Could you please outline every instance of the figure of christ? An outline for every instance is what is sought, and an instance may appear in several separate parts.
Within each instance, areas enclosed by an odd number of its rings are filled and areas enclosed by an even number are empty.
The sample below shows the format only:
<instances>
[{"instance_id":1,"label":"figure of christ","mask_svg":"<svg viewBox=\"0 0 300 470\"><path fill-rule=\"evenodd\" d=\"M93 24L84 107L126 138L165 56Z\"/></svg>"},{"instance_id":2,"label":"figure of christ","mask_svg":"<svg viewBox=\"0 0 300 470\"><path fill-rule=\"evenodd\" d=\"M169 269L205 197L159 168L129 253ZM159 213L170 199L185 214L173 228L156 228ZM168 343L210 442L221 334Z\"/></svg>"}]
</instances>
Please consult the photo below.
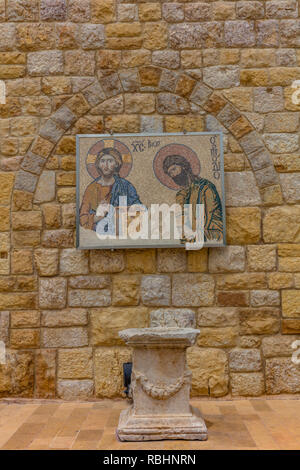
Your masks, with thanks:
<instances>
[{"instance_id":1,"label":"figure of christ","mask_svg":"<svg viewBox=\"0 0 300 470\"><path fill-rule=\"evenodd\" d=\"M90 183L85 191L80 209L80 225L85 228L96 231L97 223L107 215L107 211L100 216L96 216L99 205L105 205L110 204L115 208L117 213L119 206L119 197L127 197L127 206L131 206L137 204L142 204L134 186L127 180L119 176L120 169L122 165L122 157L119 151L114 148L110 147L102 150L97 156L95 163L99 176L91 183ZM118 219L116 214L116 219Z\"/></svg>"},{"instance_id":2,"label":"figure of christ","mask_svg":"<svg viewBox=\"0 0 300 470\"><path fill-rule=\"evenodd\" d=\"M180 155L168 155L163 162L163 170L180 188L176 195L176 201L183 209L185 204L192 204L192 220L190 223L192 230L195 231L196 227L197 204L204 204L204 241L221 241L223 234L223 230L222 207L220 197L214 184L208 180L199 176L194 175L189 161L184 157Z\"/></svg>"}]
</instances>

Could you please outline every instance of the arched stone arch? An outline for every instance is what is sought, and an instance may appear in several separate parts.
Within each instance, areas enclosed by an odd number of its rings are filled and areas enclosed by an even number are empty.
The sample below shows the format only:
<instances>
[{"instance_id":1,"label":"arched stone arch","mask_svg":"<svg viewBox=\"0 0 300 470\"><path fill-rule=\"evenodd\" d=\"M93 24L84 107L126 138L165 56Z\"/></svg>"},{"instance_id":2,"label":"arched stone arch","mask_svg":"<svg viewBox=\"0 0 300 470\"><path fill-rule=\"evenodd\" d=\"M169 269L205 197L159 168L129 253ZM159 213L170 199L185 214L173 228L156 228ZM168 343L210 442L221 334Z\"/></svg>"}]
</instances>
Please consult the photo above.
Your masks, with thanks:
<instances>
[{"instance_id":1,"label":"arched stone arch","mask_svg":"<svg viewBox=\"0 0 300 470\"><path fill-rule=\"evenodd\" d=\"M29 150L25 156L16 177L14 189L34 193L40 176L48 159L51 155L62 136L81 118L98 105L118 94L128 92L132 93L155 92L157 96L157 111L162 114L185 114L189 110L191 105L195 105L206 112L214 116L236 139L243 150L249 162L262 197L262 203L269 206L269 195L274 191L282 198L282 194L279 179L268 151L259 132L254 128L245 115L224 96L221 91L216 91L201 81L193 78L187 74L152 66L143 66L138 69L128 70L103 77L84 88L61 105L46 121L41 127Z\"/></svg>"}]
</instances>

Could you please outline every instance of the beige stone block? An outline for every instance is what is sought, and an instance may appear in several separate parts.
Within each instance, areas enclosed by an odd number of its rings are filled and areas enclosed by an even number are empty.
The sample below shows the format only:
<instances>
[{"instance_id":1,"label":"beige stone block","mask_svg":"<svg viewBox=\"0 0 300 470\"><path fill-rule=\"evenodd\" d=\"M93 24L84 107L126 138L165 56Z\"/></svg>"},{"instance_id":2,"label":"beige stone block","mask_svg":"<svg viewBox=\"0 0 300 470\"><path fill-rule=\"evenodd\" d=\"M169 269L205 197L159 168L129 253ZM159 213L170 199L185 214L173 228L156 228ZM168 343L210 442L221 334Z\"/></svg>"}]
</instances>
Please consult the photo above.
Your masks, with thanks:
<instances>
[{"instance_id":1,"label":"beige stone block","mask_svg":"<svg viewBox=\"0 0 300 470\"><path fill-rule=\"evenodd\" d=\"M138 305L140 297L139 289L140 287L140 280L139 276L126 274L128 275L113 275L113 291L112 304L115 306L127 306Z\"/></svg>"},{"instance_id":2,"label":"beige stone block","mask_svg":"<svg viewBox=\"0 0 300 470\"><path fill-rule=\"evenodd\" d=\"M58 274L58 249L47 249L41 248L34 251L34 258L36 267L40 276L53 276Z\"/></svg>"},{"instance_id":3,"label":"beige stone block","mask_svg":"<svg viewBox=\"0 0 300 470\"><path fill-rule=\"evenodd\" d=\"M207 248L203 248L203 249L195 251L189 251L187 254L187 266L188 272L196 273L197 272L205 272L207 271L208 259L208 250Z\"/></svg>"},{"instance_id":4,"label":"beige stone block","mask_svg":"<svg viewBox=\"0 0 300 470\"><path fill-rule=\"evenodd\" d=\"M252 111L253 107L252 91L251 88L241 87L236 87L228 90L224 90L223 93L226 98L234 105L237 106L240 111Z\"/></svg>"},{"instance_id":5,"label":"beige stone block","mask_svg":"<svg viewBox=\"0 0 300 470\"><path fill-rule=\"evenodd\" d=\"M251 335L262 335L273 334L278 333L280 325L280 313L278 309L264 307L266 308L246 309L240 309L239 316L240 314L240 334Z\"/></svg>"},{"instance_id":6,"label":"beige stone block","mask_svg":"<svg viewBox=\"0 0 300 470\"><path fill-rule=\"evenodd\" d=\"M89 399L93 397L94 385L93 381L88 379L78 380L73 379L71 380L66 379L64 380L58 380L57 385L57 393L58 397L64 400L68 400L72 401Z\"/></svg>"},{"instance_id":7,"label":"beige stone block","mask_svg":"<svg viewBox=\"0 0 300 470\"><path fill-rule=\"evenodd\" d=\"M129 49L135 50L140 49L142 46L143 40L142 36L138 36L140 37L111 37L107 38L106 43L106 44L109 49L122 50L131 50Z\"/></svg>"},{"instance_id":8,"label":"beige stone block","mask_svg":"<svg viewBox=\"0 0 300 470\"><path fill-rule=\"evenodd\" d=\"M220 52L220 63L226 65L233 65L239 62L240 54L239 49L221 49ZM224 8L224 4L223 4L221 9L223 9ZM221 3L220 6L221 8Z\"/></svg>"},{"instance_id":9,"label":"beige stone block","mask_svg":"<svg viewBox=\"0 0 300 470\"><path fill-rule=\"evenodd\" d=\"M57 198L59 202L63 204L68 203L74 203L74 202L76 199L76 189L74 188L59 188L57 192Z\"/></svg>"},{"instance_id":10,"label":"beige stone block","mask_svg":"<svg viewBox=\"0 0 300 470\"><path fill-rule=\"evenodd\" d=\"M161 7L160 3L154 3L149 2L145 3L141 3L139 6L139 17L140 21L147 22L152 21L156 21L161 19Z\"/></svg>"},{"instance_id":11,"label":"beige stone block","mask_svg":"<svg viewBox=\"0 0 300 470\"><path fill-rule=\"evenodd\" d=\"M280 242L280 243L287 242L300 242L300 234L299 230L300 220L300 205L295 205L293 206L285 206L267 209L263 222L263 237L265 242L269 243Z\"/></svg>"},{"instance_id":12,"label":"beige stone block","mask_svg":"<svg viewBox=\"0 0 300 470\"><path fill-rule=\"evenodd\" d=\"M46 94L47 95L54 95L67 94L72 92L72 90L71 81L69 77L59 76L51 76L47 77L42 77L42 92Z\"/></svg>"},{"instance_id":13,"label":"beige stone block","mask_svg":"<svg viewBox=\"0 0 300 470\"><path fill-rule=\"evenodd\" d=\"M88 344L88 333L86 328L82 327L67 327L62 328L41 328L41 343L42 347L51 348L71 348L87 346Z\"/></svg>"},{"instance_id":14,"label":"beige stone block","mask_svg":"<svg viewBox=\"0 0 300 470\"><path fill-rule=\"evenodd\" d=\"M232 290L239 289L243 290L250 289L263 289L267 287L266 276L264 273L238 273L234 274L217 275L217 288L223 290Z\"/></svg>"},{"instance_id":15,"label":"beige stone block","mask_svg":"<svg viewBox=\"0 0 300 470\"><path fill-rule=\"evenodd\" d=\"M265 358L284 356L291 357L294 351L292 347L293 341L297 340L297 337L286 336L276 335L278 336L265 337L262 341L262 348L263 354Z\"/></svg>"},{"instance_id":16,"label":"beige stone block","mask_svg":"<svg viewBox=\"0 0 300 470\"><path fill-rule=\"evenodd\" d=\"M133 37L138 36L141 34L142 30L142 26L139 22L135 22L127 23L123 22L121 23L115 23L107 25L105 29L107 37Z\"/></svg>"},{"instance_id":17,"label":"beige stone block","mask_svg":"<svg viewBox=\"0 0 300 470\"><path fill-rule=\"evenodd\" d=\"M278 256L287 257L300 257L300 244L281 244L281 243L277 245L278 251Z\"/></svg>"},{"instance_id":18,"label":"beige stone block","mask_svg":"<svg viewBox=\"0 0 300 470\"><path fill-rule=\"evenodd\" d=\"M117 132L124 133L134 133L140 131L140 119L138 115L127 115L121 114L123 115L113 115L105 117L105 129L114 132L119 133Z\"/></svg>"},{"instance_id":19,"label":"beige stone block","mask_svg":"<svg viewBox=\"0 0 300 470\"><path fill-rule=\"evenodd\" d=\"M146 250L128 250L125 252L126 256L126 267L129 272L134 273L156 273L156 255L154 249L148 249Z\"/></svg>"},{"instance_id":20,"label":"beige stone block","mask_svg":"<svg viewBox=\"0 0 300 470\"><path fill-rule=\"evenodd\" d=\"M282 293L282 311L283 317L298 318L300 317L300 290L292 289L288 290L283 290Z\"/></svg>"},{"instance_id":21,"label":"beige stone block","mask_svg":"<svg viewBox=\"0 0 300 470\"><path fill-rule=\"evenodd\" d=\"M96 54L97 62L98 66L102 69L118 70L119 66L120 68L121 55L120 51L98 50Z\"/></svg>"},{"instance_id":22,"label":"beige stone block","mask_svg":"<svg viewBox=\"0 0 300 470\"><path fill-rule=\"evenodd\" d=\"M108 289L95 290L85 289L69 289L68 294L68 298L69 306L74 307L98 307L107 306L111 304L111 291Z\"/></svg>"},{"instance_id":23,"label":"beige stone block","mask_svg":"<svg viewBox=\"0 0 300 470\"><path fill-rule=\"evenodd\" d=\"M1 186L0 203L2 205L9 205L13 186L14 182L14 174L5 172L5 173L1 172L0 175L0 188Z\"/></svg>"},{"instance_id":24,"label":"beige stone block","mask_svg":"<svg viewBox=\"0 0 300 470\"><path fill-rule=\"evenodd\" d=\"M227 209L227 241L229 244L233 244L240 245L257 243L260 239L261 235L261 213L259 208L251 207L238 207ZM272 242L272 240L264 240L267 241Z\"/></svg>"},{"instance_id":25,"label":"beige stone block","mask_svg":"<svg viewBox=\"0 0 300 470\"><path fill-rule=\"evenodd\" d=\"M5 396L12 395L26 398L33 397L34 385L34 356L32 351L11 351L8 355L7 363L1 367L0 380L0 395Z\"/></svg>"},{"instance_id":26,"label":"beige stone block","mask_svg":"<svg viewBox=\"0 0 300 470\"><path fill-rule=\"evenodd\" d=\"M90 314L91 328L91 339L93 346L99 346L120 345L124 342L120 339L118 334L121 330L129 328L142 328L148 326L148 309L144 307L130 307L125 308L110 307L106 308L92 309Z\"/></svg>"},{"instance_id":27,"label":"beige stone block","mask_svg":"<svg viewBox=\"0 0 300 470\"><path fill-rule=\"evenodd\" d=\"M279 185L273 185L275 186L270 186L262 189L261 194L263 202L265 206L280 205L283 203L283 198L281 188Z\"/></svg>"},{"instance_id":28,"label":"beige stone block","mask_svg":"<svg viewBox=\"0 0 300 470\"><path fill-rule=\"evenodd\" d=\"M9 231L10 225L10 212L9 207L2 207L4 206L0 207L0 232L2 232Z\"/></svg>"},{"instance_id":29,"label":"beige stone block","mask_svg":"<svg viewBox=\"0 0 300 470\"><path fill-rule=\"evenodd\" d=\"M270 289L280 289L293 287L293 275L289 273L283 273L273 272L275 273L270 273L268 276L268 285Z\"/></svg>"},{"instance_id":30,"label":"beige stone block","mask_svg":"<svg viewBox=\"0 0 300 470\"><path fill-rule=\"evenodd\" d=\"M11 314L11 328L32 328L39 327L40 325L40 312L32 310L28 310L30 311L12 311Z\"/></svg>"},{"instance_id":31,"label":"beige stone block","mask_svg":"<svg viewBox=\"0 0 300 470\"><path fill-rule=\"evenodd\" d=\"M56 149L56 153L60 155L67 154L75 154L76 149L76 145L75 138L72 136L63 136L59 142Z\"/></svg>"},{"instance_id":32,"label":"beige stone block","mask_svg":"<svg viewBox=\"0 0 300 470\"><path fill-rule=\"evenodd\" d=\"M38 230L42 228L42 219L41 212L39 211L21 211L12 214L12 226L14 230L33 230L37 229ZM1 214L1 210L0 208L0 212ZM0 219L1 221L1 216Z\"/></svg>"},{"instance_id":33,"label":"beige stone block","mask_svg":"<svg viewBox=\"0 0 300 470\"><path fill-rule=\"evenodd\" d=\"M14 232L12 236L12 242L15 247L15 248L26 247L37 247L40 243L40 232L38 231L32 231L28 230L30 231L24 231Z\"/></svg>"},{"instance_id":34,"label":"beige stone block","mask_svg":"<svg viewBox=\"0 0 300 470\"><path fill-rule=\"evenodd\" d=\"M255 372L249 373L232 373L230 379L231 387L233 396L237 396L254 397L263 395L265 390L264 381L264 377L263 373Z\"/></svg>"},{"instance_id":35,"label":"beige stone block","mask_svg":"<svg viewBox=\"0 0 300 470\"><path fill-rule=\"evenodd\" d=\"M136 114L141 113L146 114L155 112L155 94L145 93L141 94L137 93L129 93L131 94L125 93L125 112L129 114Z\"/></svg>"},{"instance_id":36,"label":"beige stone block","mask_svg":"<svg viewBox=\"0 0 300 470\"><path fill-rule=\"evenodd\" d=\"M210 395L215 397L227 395L228 391L228 366L227 357L224 351L216 349L204 349L196 347L192 347L187 350L187 364L192 373L192 385L191 396Z\"/></svg>"},{"instance_id":37,"label":"beige stone block","mask_svg":"<svg viewBox=\"0 0 300 470\"><path fill-rule=\"evenodd\" d=\"M210 250L209 257L209 270L211 273L232 272L243 272L245 269L245 251L243 247L235 246L228 246L218 250Z\"/></svg>"},{"instance_id":38,"label":"beige stone block","mask_svg":"<svg viewBox=\"0 0 300 470\"><path fill-rule=\"evenodd\" d=\"M215 283L213 277L210 275L202 274L193 274L173 274L172 297L172 302L174 306L185 306L190 307L205 306L209 306L213 305L214 299L214 293Z\"/></svg>"},{"instance_id":39,"label":"beige stone block","mask_svg":"<svg viewBox=\"0 0 300 470\"><path fill-rule=\"evenodd\" d=\"M147 49L154 50L158 50L166 48L168 39L167 34L167 27L165 23L152 23L150 22L145 24L144 29L144 39L143 46Z\"/></svg>"},{"instance_id":40,"label":"beige stone block","mask_svg":"<svg viewBox=\"0 0 300 470\"><path fill-rule=\"evenodd\" d=\"M16 274L29 274L33 273L33 262L32 251L30 250L14 250L12 253L12 258L11 256L12 264L12 272Z\"/></svg>"},{"instance_id":41,"label":"beige stone block","mask_svg":"<svg viewBox=\"0 0 300 470\"><path fill-rule=\"evenodd\" d=\"M268 394L292 393L296 393L300 391L300 372L299 367L291 361L291 358L274 358L266 360L266 390Z\"/></svg>"},{"instance_id":42,"label":"beige stone block","mask_svg":"<svg viewBox=\"0 0 300 470\"><path fill-rule=\"evenodd\" d=\"M16 349L30 349L39 347L40 335L40 329L12 329L10 336L10 347Z\"/></svg>"},{"instance_id":43,"label":"beige stone block","mask_svg":"<svg viewBox=\"0 0 300 470\"><path fill-rule=\"evenodd\" d=\"M197 339L197 345L200 347L219 347L226 348L233 347L237 345L238 335L238 328L234 327L211 328L207 327L202 327L200 330L200 334Z\"/></svg>"},{"instance_id":44,"label":"beige stone block","mask_svg":"<svg viewBox=\"0 0 300 470\"><path fill-rule=\"evenodd\" d=\"M66 304L66 279L62 278L41 278L40 281L40 288L39 303L41 308L47 308L51 309L64 308Z\"/></svg>"},{"instance_id":45,"label":"beige stone block","mask_svg":"<svg viewBox=\"0 0 300 470\"><path fill-rule=\"evenodd\" d=\"M31 210L32 208L32 204L33 194L31 193L25 192L27 191L14 190L13 192L12 205L12 209L13 211L26 210Z\"/></svg>"},{"instance_id":46,"label":"beige stone block","mask_svg":"<svg viewBox=\"0 0 300 470\"><path fill-rule=\"evenodd\" d=\"M180 249L159 249L157 255L157 268L158 272L181 272L185 271L186 267L186 252L184 249Z\"/></svg>"},{"instance_id":47,"label":"beige stone block","mask_svg":"<svg viewBox=\"0 0 300 470\"><path fill-rule=\"evenodd\" d=\"M187 68L198 68L202 67L202 52L197 50L183 50L185 51L181 51L181 63L182 67Z\"/></svg>"},{"instance_id":48,"label":"beige stone block","mask_svg":"<svg viewBox=\"0 0 300 470\"><path fill-rule=\"evenodd\" d=\"M53 204L46 204L42 206L42 210L44 221L47 229L48 228L60 228L61 224L61 210L60 205L52 203Z\"/></svg>"},{"instance_id":49,"label":"beige stone block","mask_svg":"<svg viewBox=\"0 0 300 470\"><path fill-rule=\"evenodd\" d=\"M60 258L60 270L61 274L65 275L82 274L87 274L89 271L89 252L85 251L73 249L65 249L61 251Z\"/></svg>"},{"instance_id":50,"label":"beige stone block","mask_svg":"<svg viewBox=\"0 0 300 470\"><path fill-rule=\"evenodd\" d=\"M279 271L288 272L300 272L300 257L279 257L279 262L278 269Z\"/></svg>"},{"instance_id":51,"label":"beige stone block","mask_svg":"<svg viewBox=\"0 0 300 470\"><path fill-rule=\"evenodd\" d=\"M115 18L115 4L114 0L91 0L91 18L92 22L97 23L107 23L112 22Z\"/></svg>"},{"instance_id":52,"label":"beige stone block","mask_svg":"<svg viewBox=\"0 0 300 470\"><path fill-rule=\"evenodd\" d=\"M98 398L113 398L123 396L124 385L123 384L123 363L131 361L131 349L126 347L115 347L111 348L107 347L97 348L95 352L94 364L95 370L95 393Z\"/></svg>"},{"instance_id":53,"label":"beige stone block","mask_svg":"<svg viewBox=\"0 0 300 470\"><path fill-rule=\"evenodd\" d=\"M109 251L111 250L90 250L90 269L92 273L112 273L119 272L123 271L124 267L124 258L122 250Z\"/></svg>"},{"instance_id":54,"label":"beige stone block","mask_svg":"<svg viewBox=\"0 0 300 470\"><path fill-rule=\"evenodd\" d=\"M52 310L46 311L42 311L41 325L45 327L54 327L77 326L86 326L88 321L87 310L81 309L71 308L73 309L68 309L56 311L55 310L51 311Z\"/></svg>"},{"instance_id":55,"label":"beige stone block","mask_svg":"<svg viewBox=\"0 0 300 470\"><path fill-rule=\"evenodd\" d=\"M93 378L93 357L91 348L84 348L80 349L69 349L59 350L58 355L58 378L71 379L89 379Z\"/></svg>"},{"instance_id":56,"label":"beige stone block","mask_svg":"<svg viewBox=\"0 0 300 470\"><path fill-rule=\"evenodd\" d=\"M122 62L123 66L128 67L137 67L150 64L151 62L151 52L147 50L141 49L139 50L132 51L128 50L128 51L124 50L122 54Z\"/></svg>"},{"instance_id":57,"label":"beige stone block","mask_svg":"<svg viewBox=\"0 0 300 470\"><path fill-rule=\"evenodd\" d=\"M248 269L251 271L273 271L276 267L276 245L254 245L247 247L247 255Z\"/></svg>"},{"instance_id":58,"label":"beige stone block","mask_svg":"<svg viewBox=\"0 0 300 470\"><path fill-rule=\"evenodd\" d=\"M56 394L56 350L50 350L45 349L36 351L35 362L35 393L38 398L43 398L47 399L51 398L55 398Z\"/></svg>"}]
</instances>

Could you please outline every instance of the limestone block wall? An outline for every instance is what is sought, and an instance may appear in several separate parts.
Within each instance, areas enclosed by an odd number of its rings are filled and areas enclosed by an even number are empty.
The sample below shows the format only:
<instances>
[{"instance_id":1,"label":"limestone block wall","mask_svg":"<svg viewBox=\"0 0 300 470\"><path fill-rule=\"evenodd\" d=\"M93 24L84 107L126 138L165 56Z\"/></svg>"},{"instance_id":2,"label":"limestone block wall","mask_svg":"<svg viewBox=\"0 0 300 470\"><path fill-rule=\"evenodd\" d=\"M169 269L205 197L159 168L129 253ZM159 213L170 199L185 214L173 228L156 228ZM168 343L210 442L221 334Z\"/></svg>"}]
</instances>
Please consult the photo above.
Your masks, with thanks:
<instances>
[{"instance_id":1,"label":"limestone block wall","mask_svg":"<svg viewBox=\"0 0 300 470\"><path fill-rule=\"evenodd\" d=\"M62 0L0 0L0 79L6 82L7 103L0 105L0 339L7 347L6 364L0 365L0 397L82 398L122 396L122 363L130 360L130 351L118 337L118 331L128 327L147 327L152 309L193 310L201 332L196 345L188 351L188 362L193 374L192 395L197 396L251 396L300 392L300 366L292 362L292 343L300 337L300 204L299 105L292 102L293 82L300 79L300 22L297 0L239 1L218 1ZM76 133L205 131L217 129L224 131L228 246L224 249L208 249L186 253L183 249L79 251L75 250L75 137Z\"/></svg>"}]
</instances>

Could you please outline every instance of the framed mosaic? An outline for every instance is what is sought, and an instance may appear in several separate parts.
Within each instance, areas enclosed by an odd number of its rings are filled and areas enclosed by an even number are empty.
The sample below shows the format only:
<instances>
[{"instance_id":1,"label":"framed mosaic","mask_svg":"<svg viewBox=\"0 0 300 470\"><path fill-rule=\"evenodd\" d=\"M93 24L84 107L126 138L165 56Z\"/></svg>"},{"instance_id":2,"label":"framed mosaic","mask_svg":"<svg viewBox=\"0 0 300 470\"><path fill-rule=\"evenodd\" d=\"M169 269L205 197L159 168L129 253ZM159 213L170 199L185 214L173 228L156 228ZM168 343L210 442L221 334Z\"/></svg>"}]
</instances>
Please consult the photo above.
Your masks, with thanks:
<instances>
[{"instance_id":1,"label":"framed mosaic","mask_svg":"<svg viewBox=\"0 0 300 470\"><path fill-rule=\"evenodd\" d=\"M77 248L82 249L180 247L194 244L192 248L197 249L202 246L224 246L226 242L223 142L222 132L203 132L203 133L80 135L76 135L77 157L77 186L76 191L77 213ZM202 244L198 243L198 233L201 233Z\"/></svg>"}]
</instances>

